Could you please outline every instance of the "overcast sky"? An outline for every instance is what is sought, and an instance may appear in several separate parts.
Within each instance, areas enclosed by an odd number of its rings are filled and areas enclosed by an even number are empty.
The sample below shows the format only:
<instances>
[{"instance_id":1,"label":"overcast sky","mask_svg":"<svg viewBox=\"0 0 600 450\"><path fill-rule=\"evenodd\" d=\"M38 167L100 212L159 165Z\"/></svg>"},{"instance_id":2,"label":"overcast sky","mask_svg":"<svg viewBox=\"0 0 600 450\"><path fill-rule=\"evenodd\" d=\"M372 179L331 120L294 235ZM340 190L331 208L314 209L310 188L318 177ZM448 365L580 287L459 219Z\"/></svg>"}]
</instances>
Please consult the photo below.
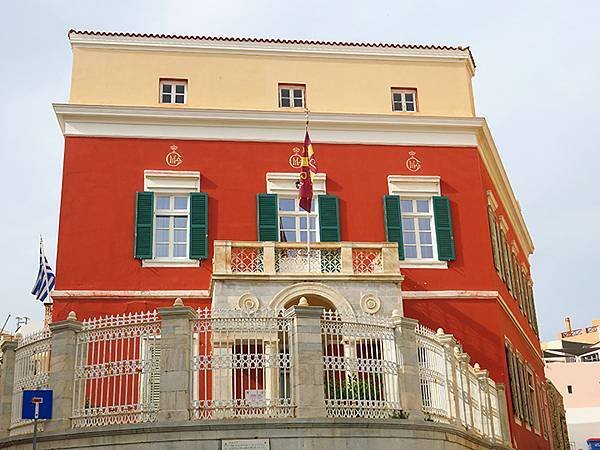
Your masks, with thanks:
<instances>
[{"instance_id":1,"label":"overcast sky","mask_svg":"<svg viewBox=\"0 0 600 450\"><path fill-rule=\"evenodd\" d=\"M93 30L405 43L471 45L478 68L474 81L477 115L486 116L537 248L532 260L537 306L542 338L550 338L563 328L563 317L570 314L576 327L585 326L595 317L600 318L600 298L594 286L600 247L599 142L600 2L596 0L556 1L426 1L310 1L255 0L249 1L126 1L30 1L4 1L0 14L0 82L3 103L0 109L0 150L2 206L0 220L0 327L7 315L26 315L39 322L43 310L29 293L37 272L39 234L44 235L49 261L55 266L63 143L50 103L67 101L70 80L71 54L66 32L71 28ZM14 331L15 322L11 319L7 328Z\"/></svg>"}]
</instances>

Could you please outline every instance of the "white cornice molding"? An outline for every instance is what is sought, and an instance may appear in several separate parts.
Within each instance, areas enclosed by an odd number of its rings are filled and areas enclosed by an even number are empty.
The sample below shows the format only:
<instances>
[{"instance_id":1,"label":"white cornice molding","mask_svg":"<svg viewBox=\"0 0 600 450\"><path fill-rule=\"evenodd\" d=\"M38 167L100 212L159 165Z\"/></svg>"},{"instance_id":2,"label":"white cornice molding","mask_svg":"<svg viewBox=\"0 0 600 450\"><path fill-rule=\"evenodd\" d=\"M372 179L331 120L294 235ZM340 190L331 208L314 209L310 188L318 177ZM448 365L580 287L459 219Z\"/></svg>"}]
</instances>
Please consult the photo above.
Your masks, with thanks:
<instances>
[{"instance_id":1,"label":"white cornice molding","mask_svg":"<svg viewBox=\"0 0 600 450\"><path fill-rule=\"evenodd\" d=\"M437 48L386 46L348 45L272 42L235 40L195 39L187 39L163 37L158 37L90 35L73 33L69 37L72 48L82 47L87 48L109 48L125 50L193 52L239 54L265 56L276 55L298 57L319 57L353 59L408 60L452 62L461 62L467 65L471 77L475 72L475 67L469 51L465 49Z\"/></svg>"},{"instance_id":2,"label":"white cornice molding","mask_svg":"<svg viewBox=\"0 0 600 450\"><path fill-rule=\"evenodd\" d=\"M170 298L174 297L189 298L210 298L210 294L208 290L55 290L51 293L53 298L138 298Z\"/></svg>"},{"instance_id":3,"label":"white cornice molding","mask_svg":"<svg viewBox=\"0 0 600 450\"><path fill-rule=\"evenodd\" d=\"M54 104L54 109L64 136L142 138L190 140L217 140L300 143L306 119L303 112L275 111L214 110L185 108L142 107ZM484 118L472 117L458 117L406 116L375 114L355 114L311 113L311 136L314 142L345 144L448 146L450 147L476 147L495 186L500 202L504 207L521 245L527 255L533 252L534 246L490 131Z\"/></svg>"}]
</instances>

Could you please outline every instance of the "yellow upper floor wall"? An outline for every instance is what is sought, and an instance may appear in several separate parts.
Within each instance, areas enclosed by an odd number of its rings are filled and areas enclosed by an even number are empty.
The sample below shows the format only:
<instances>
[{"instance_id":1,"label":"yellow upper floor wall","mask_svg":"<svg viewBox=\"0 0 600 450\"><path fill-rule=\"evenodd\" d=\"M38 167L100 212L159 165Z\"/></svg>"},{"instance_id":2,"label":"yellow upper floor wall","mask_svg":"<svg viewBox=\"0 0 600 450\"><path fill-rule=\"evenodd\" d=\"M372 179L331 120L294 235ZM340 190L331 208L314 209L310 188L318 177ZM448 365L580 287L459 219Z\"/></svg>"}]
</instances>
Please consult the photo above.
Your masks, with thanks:
<instances>
[{"instance_id":1,"label":"yellow upper floor wall","mask_svg":"<svg viewBox=\"0 0 600 450\"><path fill-rule=\"evenodd\" d=\"M433 116L471 117L475 115L471 80L475 67L468 49L443 47L379 46L356 44L312 43L266 40L165 37L83 32L71 31L69 35L73 50L73 62L70 104L180 107L211 109L277 111L278 107L278 84L304 84L306 88L306 105L312 112L394 114ZM159 79L184 79L189 84L186 105L162 105L159 101ZM417 90L417 112L392 112L391 88L412 88Z\"/></svg>"}]
</instances>

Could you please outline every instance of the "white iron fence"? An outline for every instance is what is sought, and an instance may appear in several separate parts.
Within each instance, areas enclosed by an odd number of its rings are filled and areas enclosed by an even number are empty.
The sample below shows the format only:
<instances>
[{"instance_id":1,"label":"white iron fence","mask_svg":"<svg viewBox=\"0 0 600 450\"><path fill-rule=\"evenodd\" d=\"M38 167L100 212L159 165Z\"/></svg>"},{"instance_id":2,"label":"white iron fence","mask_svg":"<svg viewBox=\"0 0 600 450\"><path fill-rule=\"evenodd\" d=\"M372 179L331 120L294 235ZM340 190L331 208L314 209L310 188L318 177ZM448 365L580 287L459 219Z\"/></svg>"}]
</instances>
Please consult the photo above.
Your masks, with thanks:
<instances>
[{"instance_id":1,"label":"white iron fence","mask_svg":"<svg viewBox=\"0 0 600 450\"><path fill-rule=\"evenodd\" d=\"M22 394L23 390L34 389L47 389L50 366L51 339L51 333L49 329L45 328L30 335L26 336L19 341L15 353L15 361L11 422L12 428L28 424L32 421L21 419L22 407ZM24 433L32 431L25 427L20 431ZM13 431L12 434L20 434Z\"/></svg>"},{"instance_id":2,"label":"white iron fence","mask_svg":"<svg viewBox=\"0 0 600 450\"><path fill-rule=\"evenodd\" d=\"M77 338L77 346L73 414L73 427L85 427L115 424L126 424L148 422L156 420L160 398L160 321L156 311L102 317L83 321L82 329Z\"/></svg>"},{"instance_id":3,"label":"white iron fence","mask_svg":"<svg viewBox=\"0 0 600 450\"><path fill-rule=\"evenodd\" d=\"M357 418L406 418L402 406L403 386L408 386L406 365L416 354L423 412L429 421L462 424L469 432L495 442L511 442L506 429L507 415L502 392L484 370L468 364L468 358L450 335L434 332L420 325L416 329L416 347L411 340L405 342L406 322L380 316L323 310L319 327L301 325L306 317L294 315L292 310L259 309L259 303L250 301L244 304L244 310L199 310L189 325L189 333L181 335L182 345L192 343L190 380L189 385L191 418L195 420L261 417L295 417L298 400L306 401L299 376L303 355L294 354L294 349L307 342L292 342L291 339L307 339L306 333L316 333L309 339L321 339L322 359L323 394L328 417ZM156 311L85 320L77 334L74 379L72 426L77 428L149 422L157 420L160 404L161 321ZM20 420L23 389L48 388L52 337L49 328L19 340L15 351L11 427L11 435L30 432L30 422ZM355 261L364 271L379 270L379 257L369 249L354 249ZM322 399L310 399L318 404Z\"/></svg>"},{"instance_id":4,"label":"white iron fence","mask_svg":"<svg viewBox=\"0 0 600 450\"><path fill-rule=\"evenodd\" d=\"M321 328L323 351L325 395L325 401L328 416L335 417L387 418L401 415L401 409L398 376L399 363L396 350L393 325L388 320L371 316L362 316L348 315L333 311L324 311L321 321Z\"/></svg>"},{"instance_id":5,"label":"white iron fence","mask_svg":"<svg viewBox=\"0 0 600 450\"><path fill-rule=\"evenodd\" d=\"M501 443L504 439L500 415L498 391L494 382L487 376L487 372L479 370L478 365L472 366L467 364L458 346L445 345L442 340L443 333L438 334L420 325L416 329L417 341L417 350L423 410L430 420L449 423L456 420L466 428L472 430L479 435Z\"/></svg>"},{"instance_id":6,"label":"white iron fence","mask_svg":"<svg viewBox=\"0 0 600 450\"><path fill-rule=\"evenodd\" d=\"M424 413L436 418L437 420L444 421L451 418L451 412L448 390L448 374L445 350L443 345L438 340L434 332L419 324L416 329L417 339L417 357L418 357L421 392Z\"/></svg>"},{"instance_id":7,"label":"white iron fence","mask_svg":"<svg viewBox=\"0 0 600 450\"><path fill-rule=\"evenodd\" d=\"M198 311L198 316L193 325L192 419L212 419L234 417L293 417L295 412L294 394L291 380L293 369L290 340L292 317L286 316L285 311L260 310L256 313L235 310L215 311L206 309Z\"/></svg>"}]
</instances>

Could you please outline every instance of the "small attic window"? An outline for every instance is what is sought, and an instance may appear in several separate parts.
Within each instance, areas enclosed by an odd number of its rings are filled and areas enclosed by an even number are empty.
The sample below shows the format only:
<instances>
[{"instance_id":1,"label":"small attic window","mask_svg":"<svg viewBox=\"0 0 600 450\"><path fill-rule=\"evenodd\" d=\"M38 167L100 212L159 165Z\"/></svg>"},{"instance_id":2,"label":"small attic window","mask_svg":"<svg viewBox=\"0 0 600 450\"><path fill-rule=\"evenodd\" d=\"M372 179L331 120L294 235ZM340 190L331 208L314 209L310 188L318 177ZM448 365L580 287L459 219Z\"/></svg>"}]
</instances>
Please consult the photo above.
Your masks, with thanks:
<instances>
[{"instance_id":1,"label":"small attic window","mask_svg":"<svg viewBox=\"0 0 600 450\"><path fill-rule=\"evenodd\" d=\"M185 104L187 100L187 81L183 80L176 80L164 79L160 81L160 104Z\"/></svg>"}]
</instances>

